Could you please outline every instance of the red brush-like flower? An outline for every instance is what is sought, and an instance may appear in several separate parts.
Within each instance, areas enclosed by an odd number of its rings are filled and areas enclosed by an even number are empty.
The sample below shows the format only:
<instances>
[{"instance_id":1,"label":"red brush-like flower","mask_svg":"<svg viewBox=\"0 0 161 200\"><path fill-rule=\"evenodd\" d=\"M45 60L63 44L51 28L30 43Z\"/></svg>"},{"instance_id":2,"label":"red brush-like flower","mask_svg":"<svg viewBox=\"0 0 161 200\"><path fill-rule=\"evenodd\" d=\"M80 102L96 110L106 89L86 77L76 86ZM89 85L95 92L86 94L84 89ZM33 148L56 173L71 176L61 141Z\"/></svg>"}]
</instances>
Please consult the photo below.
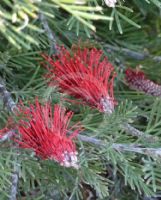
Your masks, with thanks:
<instances>
[{"instance_id":1,"label":"red brush-like flower","mask_svg":"<svg viewBox=\"0 0 161 200\"><path fill-rule=\"evenodd\" d=\"M72 139L77 135L81 128L74 129L74 125L69 129L69 123L72 117L73 113L71 112L66 112L65 108L60 107L59 105L55 105L53 113L52 111L51 104L48 102L43 105L42 106L36 98L35 104L30 104L29 107L25 107L22 103L18 106L18 110L16 113L17 118L20 118L13 129L18 130L19 134L14 136L13 140L18 143L20 148L26 148L34 150L37 156L43 159L52 159L58 162L62 165L66 167L71 167L78 168L77 157L77 153L75 144ZM67 134L71 134L68 137Z\"/></svg>"},{"instance_id":2,"label":"red brush-like flower","mask_svg":"<svg viewBox=\"0 0 161 200\"><path fill-rule=\"evenodd\" d=\"M82 50L83 49L78 49L71 55L68 50L62 48L60 54L53 58L45 55L42 56L50 63L51 67L47 67L48 71L46 77L51 79L52 84L58 86L62 92L66 92L70 95L83 100L83 101L96 108L103 112L112 113L114 109L115 102L113 92L113 82L115 77L114 68L107 58L103 56L103 52L94 48L90 50L86 48Z\"/></svg>"},{"instance_id":3,"label":"red brush-like flower","mask_svg":"<svg viewBox=\"0 0 161 200\"><path fill-rule=\"evenodd\" d=\"M133 89L144 92L150 95L155 96L161 96L161 86L148 79L145 75L144 72L136 70L134 70L130 68L128 68L125 72L125 78L129 86Z\"/></svg>"}]
</instances>

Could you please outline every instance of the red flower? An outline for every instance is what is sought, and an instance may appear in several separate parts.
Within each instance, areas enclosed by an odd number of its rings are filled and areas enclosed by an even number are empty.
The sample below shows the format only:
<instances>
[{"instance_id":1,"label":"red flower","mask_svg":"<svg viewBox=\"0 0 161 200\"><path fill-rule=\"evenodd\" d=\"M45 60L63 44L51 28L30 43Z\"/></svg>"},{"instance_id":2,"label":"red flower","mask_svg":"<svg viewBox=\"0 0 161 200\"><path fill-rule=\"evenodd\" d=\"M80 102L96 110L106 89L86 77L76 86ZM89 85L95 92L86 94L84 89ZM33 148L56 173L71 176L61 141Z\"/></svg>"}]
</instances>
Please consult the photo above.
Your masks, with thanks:
<instances>
[{"instance_id":1,"label":"red flower","mask_svg":"<svg viewBox=\"0 0 161 200\"><path fill-rule=\"evenodd\" d=\"M20 135L14 134L16 136L12 139L18 143L20 148L26 148L34 150L37 156L43 159L52 159L58 162L62 165L66 167L71 167L78 168L77 159L77 153L75 144L72 140L78 133L81 130L78 128L73 131L74 127L69 128L69 123L72 117L73 113L71 112L66 112L66 110L58 105L55 105L53 113L52 108L50 103L48 102L41 106L39 102L36 98L35 105L30 103L29 107L25 107L22 103L18 106L18 110L15 114L17 118L20 118L16 124L15 122L14 129L18 130ZM4 128L2 133L6 130L9 128ZM71 134L68 137L67 134Z\"/></svg>"},{"instance_id":2,"label":"red flower","mask_svg":"<svg viewBox=\"0 0 161 200\"><path fill-rule=\"evenodd\" d=\"M136 70L134 70L130 68L128 68L125 72L125 78L129 86L133 89L144 92L150 95L155 96L161 96L161 86L148 79L145 75L144 72Z\"/></svg>"},{"instance_id":3,"label":"red flower","mask_svg":"<svg viewBox=\"0 0 161 200\"><path fill-rule=\"evenodd\" d=\"M60 87L61 91L80 99L101 111L110 113L114 110L114 106L115 102L113 92L113 82L115 77L114 68L107 58L103 56L103 52L94 48L90 50L86 48L83 50L79 49L72 54L69 53L69 51L63 48L59 55L58 55L52 59L51 57L44 55L43 56L51 65L51 67L47 67L48 71L46 77L51 79L51 82L55 85Z\"/></svg>"}]
</instances>

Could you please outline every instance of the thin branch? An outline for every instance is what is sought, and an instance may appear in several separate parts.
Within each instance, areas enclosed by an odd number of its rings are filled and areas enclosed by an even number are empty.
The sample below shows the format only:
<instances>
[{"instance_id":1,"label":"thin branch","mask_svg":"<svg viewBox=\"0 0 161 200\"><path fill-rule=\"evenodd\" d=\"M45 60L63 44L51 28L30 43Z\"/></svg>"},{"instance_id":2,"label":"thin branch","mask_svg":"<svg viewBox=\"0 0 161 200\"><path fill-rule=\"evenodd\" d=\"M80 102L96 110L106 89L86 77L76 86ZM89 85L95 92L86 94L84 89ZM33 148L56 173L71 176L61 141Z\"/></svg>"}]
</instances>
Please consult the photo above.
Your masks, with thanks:
<instances>
[{"instance_id":1,"label":"thin branch","mask_svg":"<svg viewBox=\"0 0 161 200\"><path fill-rule=\"evenodd\" d=\"M19 146L15 145L14 144L14 148L16 149L17 156L16 154L13 158L15 162L14 166L13 167L13 172L11 178L11 183L12 183L11 187L10 196L9 200L17 200L17 192L18 188L19 176L20 167L19 164L20 166L18 159L19 149L17 147Z\"/></svg>"},{"instance_id":2,"label":"thin branch","mask_svg":"<svg viewBox=\"0 0 161 200\"><path fill-rule=\"evenodd\" d=\"M5 84L3 82L1 78L0 79L0 96L2 96L4 104L9 111L14 112L14 111L16 107L16 105L12 98L10 93L6 90Z\"/></svg>"},{"instance_id":3,"label":"thin branch","mask_svg":"<svg viewBox=\"0 0 161 200\"><path fill-rule=\"evenodd\" d=\"M137 60L143 60L147 58L149 58L157 62L161 62L161 56L156 56L152 55L147 52L137 52L129 49L116 46L113 46L109 44L106 44L102 46L104 46L104 47L113 51L115 51L120 52L129 57L133 58Z\"/></svg>"},{"instance_id":4,"label":"thin branch","mask_svg":"<svg viewBox=\"0 0 161 200\"><path fill-rule=\"evenodd\" d=\"M110 146L115 149L121 151L125 151L123 150L129 151L127 150L129 147L133 149L133 148L137 148L143 145L139 144L119 144L113 143L112 145L106 142L99 139L93 137L89 137L84 135L78 135L78 137L77 135L78 139L84 142L87 142L93 144L97 146L104 147Z\"/></svg>"},{"instance_id":5,"label":"thin branch","mask_svg":"<svg viewBox=\"0 0 161 200\"><path fill-rule=\"evenodd\" d=\"M45 14L40 13L40 19L44 28L45 32L46 32L49 40L50 46L50 55L55 54L58 52L57 44L54 33L53 32L50 28L48 23L44 15Z\"/></svg>"},{"instance_id":6,"label":"thin branch","mask_svg":"<svg viewBox=\"0 0 161 200\"><path fill-rule=\"evenodd\" d=\"M145 196L143 200L159 200L161 196L161 195L156 195L152 197Z\"/></svg>"},{"instance_id":7,"label":"thin branch","mask_svg":"<svg viewBox=\"0 0 161 200\"><path fill-rule=\"evenodd\" d=\"M0 80L0 95L2 96L4 104L6 107L10 112L14 112L17 107L16 104L12 98L11 95L7 90L1 78ZM19 172L19 168L17 164L17 156L14 157L16 163L14 167L11 179L12 184L11 186L11 190L9 200L16 200L17 198L16 199L17 191L18 184ZM11 137L12 135L13 137L14 132L12 129L10 132L9 130L6 134L1 137L0 142L3 142L10 139Z\"/></svg>"},{"instance_id":8,"label":"thin branch","mask_svg":"<svg viewBox=\"0 0 161 200\"><path fill-rule=\"evenodd\" d=\"M16 150L17 156L16 154L13 158L15 163L13 167L13 172L11 178L11 183L12 183L11 187L10 196L9 200L17 200L17 192L18 188L19 176L20 167L19 164L20 166L18 159L19 149L17 147L19 146L15 144L13 148L17 149ZM13 130L12 132L14 132Z\"/></svg>"},{"instance_id":9,"label":"thin branch","mask_svg":"<svg viewBox=\"0 0 161 200\"><path fill-rule=\"evenodd\" d=\"M158 141L160 139L156 136L154 136L146 134L143 132L135 128L129 124L127 123L123 123L125 124L121 124L120 126L128 135L132 135L132 136L140 138L138 139L143 139L147 142L153 143ZM105 113L105 114L109 115L112 113L106 112Z\"/></svg>"},{"instance_id":10,"label":"thin branch","mask_svg":"<svg viewBox=\"0 0 161 200\"><path fill-rule=\"evenodd\" d=\"M18 188L19 176L20 166L18 158L19 153L18 144L14 144L12 151L14 149L16 151L16 155L13 157L14 159L15 164L14 164L13 168L13 172L11 178L11 184L12 182L11 188L9 200L17 200L17 192ZM12 132L14 132L13 130Z\"/></svg>"},{"instance_id":11,"label":"thin branch","mask_svg":"<svg viewBox=\"0 0 161 200\"><path fill-rule=\"evenodd\" d=\"M146 140L146 141L151 143L154 142L158 141L160 139L156 136L148 135L141 131L135 128L129 124L127 123L126 123L122 125L122 127L125 131L126 133L139 138Z\"/></svg>"},{"instance_id":12,"label":"thin branch","mask_svg":"<svg viewBox=\"0 0 161 200\"><path fill-rule=\"evenodd\" d=\"M9 131L3 135L0 139L0 143L1 143L8 140L14 135L15 131L14 130L10 130L12 131Z\"/></svg>"},{"instance_id":13,"label":"thin branch","mask_svg":"<svg viewBox=\"0 0 161 200\"><path fill-rule=\"evenodd\" d=\"M12 98L10 93L8 92L2 79L1 77L0 79L0 96L2 97L4 104L6 107L8 111L13 112L14 112L14 111L16 108L16 104ZM14 133L14 131L10 130L12 131L9 131L0 138L0 142L3 142L11 138L11 137Z\"/></svg>"},{"instance_id":14,"label":"thin branch","mask_svg":"<svg viewBox=\"0 0 161 200\"><path fill-rule=\"evenodd\" d=\"M11 189L9 200L16 200L17 198L16 199L17 193L18 182L19 176L19 168L20 167L16 166L14 167L14 171L12 175L11 180L12 184ZM17 166L17 163L16 164Z\"/></svg>"},{"instance_id":15,"label":"thin branch","mask_svg":"<svg viewBox=\"0 0 161 200\"><path fill-rule=\"evenodd\" d=\"M143 145L139 144L119 144L113 143L112 145L101 140L91 137L90 137L83 135L78 135L79 140L93 144L97 146L108 147L108 146L118 151L123 152L131 152L147 155L155 157L154 156L158 157L157 156L161 157L161 148L148 148L140 147Z\"/></svg>"}]
</instances>

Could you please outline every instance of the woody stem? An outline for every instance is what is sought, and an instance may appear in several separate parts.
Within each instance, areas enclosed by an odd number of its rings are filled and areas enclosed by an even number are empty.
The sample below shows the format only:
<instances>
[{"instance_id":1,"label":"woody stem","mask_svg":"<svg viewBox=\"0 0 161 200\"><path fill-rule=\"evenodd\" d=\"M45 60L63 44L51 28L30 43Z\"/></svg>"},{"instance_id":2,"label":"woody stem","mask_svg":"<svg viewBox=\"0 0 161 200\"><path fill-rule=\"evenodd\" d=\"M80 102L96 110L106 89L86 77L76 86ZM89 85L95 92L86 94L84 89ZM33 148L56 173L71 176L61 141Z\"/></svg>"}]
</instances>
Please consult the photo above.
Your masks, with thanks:
<instances>
[{"instance_id":1,"label":"woody stem","mask_svg":"<svg viewBox=\"0 0 161 200\"><path fill-rule=\"evenodd\" d=\"M122 127L126 133L139 138L146 140L148 142L155 142L159 139L158 138L157 136L148 135L141 131L135 128L129 124L128 123L124 123L122 126Z\"/></svg>"},{"instance_id":2,"label":"woody stem","mask_svg":"<svg viewBox=\"0 0 161 200\"><path fill-rule=\"evenodd\" d=\"M147 141L148 142L156 142L158 139L158 137L150 135L148 135L141 131L135 128L129 124L128 123L124 123L123 125L122 123L120 127L128 134L142 139L143 139ZM114 109L111 109L111 105L110 107L111 103L108 101L101 101L102 105L103 105L103 109L105 114L110 115L113 113Z\"/></svg>"},{"instance_id":3,"label":"woody stem","mask_svg":"<svg viewBox=\"0 0 161 200\"><path fill-rule=\"evenodd\" d=\"M2 80L1 78L0 81L0 95L2 96L4 104L8 110L8 111L13 112L14 112L17 106L16 105L16 104L12 98L10 93L7 90L3 81ZM15 163L13 167L13 172L11 178L11 190L9 199L12 200L16 200L17 191L19 175L19 168L17 162L17 156L14 156ZM11 138L11 137L14 133L14 131L10 130L12 131L7 132L7 134L5 134L5 135L1 137L0 142L2 142Z\"/></svg>"},{"instance_id":4,"label":"woody stem","mask_svg":"<svg viewBox=\"0 0 161 200\"><path fill-rule=\"evenodd\" d=\"M10 93L8 92L2 79L0 77L0 95L2 96L4 104L8 110L9 111L13 112L16 107L16 105L12 98Z\"/></svg>"},{"instance_id":5,"label":"woody stem","mask_svg":"<svg viewBox=\"0 0 161 200\"><path fill-rule=\"evenodd\" d=\"M89 137L84 135L79 135L78 137L81 141L90 143L100 147L108 147L108 148L110 147L116 150L116 151L125 152L132 152L146 155L153 156L157 156L161 157L161 148L150 148L140 147L143 145L139 144L118 144L116 143L110 144L104 141L97 139L93 137Z\"/></svg>"},{"instance_id":6,"label":"woody stem","mask_svg":"<svg viewBox=\"0 0 161 200\"><path fill-rule=\"evenodd\" d=\"M53 32L50 28L46 18L44 15L45 14L40 13L40 19L42 23L44 29L47 34L50 45L50 55L55 54L56 54L58 50L57 47L56 39L55 38L55 34Z\"/></svg>"},{"instance_id":7,"label":"woody stem","mask_svg":"<svg viewBox=\"0 0 161 200\"><path fill-rule=\"evenodd\" d=\"M113 46L109 44L105 44L104 47L113 51L119 52L122 53L127 56L133 58L137 60L143 60L147 58L149 58L157 62L161 62L161 56L156 56L152 55L147 52L137 52L129 49L116 46Z\"/></svg>"}]
</instances>

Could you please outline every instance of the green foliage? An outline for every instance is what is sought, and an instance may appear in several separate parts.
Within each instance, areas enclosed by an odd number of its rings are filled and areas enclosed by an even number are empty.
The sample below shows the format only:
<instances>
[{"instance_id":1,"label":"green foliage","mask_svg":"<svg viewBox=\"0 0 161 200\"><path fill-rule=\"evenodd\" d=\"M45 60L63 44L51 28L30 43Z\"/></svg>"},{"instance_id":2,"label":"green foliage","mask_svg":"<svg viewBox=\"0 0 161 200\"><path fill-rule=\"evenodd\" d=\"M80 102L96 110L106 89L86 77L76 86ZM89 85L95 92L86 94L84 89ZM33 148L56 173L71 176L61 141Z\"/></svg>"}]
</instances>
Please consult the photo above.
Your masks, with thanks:
<instances>
[{"instance_id":1,"label":"green foliage","mask_svg":"<svg viewBox=\"0 0 161 200\"><path fill-rule=\"evenodd\" d=\"M148 106L150 107L149 117L148 115L148 123L146 127L146 132L149 133L155 133L155 135L160 135L161 133L160 129L161 125L161 101L160 99L156 99L153 104L153 105ZM146 110L147 108L147 113L149 109L147 106Z\"/></svg>"},{"instance_id":2,"label":"green foliage","mask_svg":"<svg viewBox=\"0 0 161 200\"><path fill-rule=\"evenodd\" d=\"M137 28L142 27L134 21L128 13L133 13L132 7L129 7L120 2L116 8L113 8L110 15L110 9L105 4L101 6L101 1L91 0L90 1L86 0L82 1L65 0L32 1L28 0L16 0L14 1L4 0L0 7L0 17L1 15L0 31L4 38L5 38L14 46L18 49L22 47L27 49L31 49L33 45L39 46L39 41L36 36L34 38L33 36L36 32L36 35L44 33L43 27L39 23L40 15L42 14L56 23L60 20L60 17L64 18L65 23L70 31L73 27L76 31L76 35L80 35L80 31L83 29L90 38L91 33L93 33L89 30L96 31L96 27L93 21L98 20L103 20L109 22L109 30L113 29L113 23L115 22L118 29L121 34L123 33L123 29L122 24L124 21ZM148 2L151 6L150 2L156 6L160 8L161 6L159 0L152 0L150 1L146 1L141 3L141 10ZM140 1L135 0L134 2L139 5Z\"/></svg>"},{"instance_id":3,"label":"green foliage","mask_svg":"<svg viewBox=\"0 0 161 200\"><path fill-rule=\"evenodd\" d=\"M159 0L141 0L126 1L118 0L116 8L110 8L100 0L44 0L40 1L32 0L15 0L13 1L5 0L0 3L0 39L1 43L0 50L0 75L5 82L7 88L16 102L20 99L26 102L33 101L36 95L43 101L50 100L54 103L60 102L75 113L72 123L80 121L84 129L82 134L99 139L108 144L102 147L81 141L77 141L80 169L78 170L61 167L58 163L50 160L41 160L34 155L32 151L20 150L17 157L17 152L11 148L13 144L9 141L1 143L0 156L0 199L8 200L11 186L11 178L14 166L20 166L18 191L17 198L21 199L25 198L31 200L47 200L51 199L58 200L62 199L67 200L79 200L88 198L88 193L98 200L109 200L113 199L126 200L143 200L143 196L149 196L154 195L160 192L161 173L160 166L161 159L158 157L145 155L134 152L127 152L115 150L112 145L115 143L140 145L145 148L149 147L160 148L161 108L161 102L160 98L151 97L139 92L129 89L124 80L124 69L129 66L135 67L139 65L146 73L149 78L161 84L161 71L160 64L152 59L155 55L160 56L161 50L161 31L160 12L161 4ZM65 95L61 93L55 88L49 87L44 77L46 70L41 64L43 60L41 54L43 52L48 53L52 53L52 45L56 39L57 44L66 46L67 48L79 41L81 37L81 42L88 41L84 44L101 48L115 67L117 74L114 87L115 95L118 104L116 105L115 110L110 116L105 115L87 106L61 101ZM157 136L159 137L158 141L151 143L141 140L136 137L126 134L121 125L128 122L132 124L146 134ZM121 50L114 51L107 46L109 44L113 47L128 49L142 53L147 52L153 56L142 60L138 60L131 58ZM4 108L3 98L0 98L0 127L3 128L10 113ZM51 31L53 38L49 38L49 34L46 30L40 15L43 15ZM90 41L86 40L90 37Z\"/></svg>"},{"instance_id":4,"label":"green foliage","mask_svg":"<svg viewBox=\"0 0 161 200\"><path fill-rule=\"evenodd\" d=\"M13 161L13 157L17 154L14 152L12 152L11 148L5 147L4 143L3 146L1 143L0 160L0 194L3 196L0 198L5 199L9 197L9 193L12 183L11 184L11 179L10 179L12 175L12 167L13 165L17 165L18 164Z\"/></svg>"}]
</instances>

